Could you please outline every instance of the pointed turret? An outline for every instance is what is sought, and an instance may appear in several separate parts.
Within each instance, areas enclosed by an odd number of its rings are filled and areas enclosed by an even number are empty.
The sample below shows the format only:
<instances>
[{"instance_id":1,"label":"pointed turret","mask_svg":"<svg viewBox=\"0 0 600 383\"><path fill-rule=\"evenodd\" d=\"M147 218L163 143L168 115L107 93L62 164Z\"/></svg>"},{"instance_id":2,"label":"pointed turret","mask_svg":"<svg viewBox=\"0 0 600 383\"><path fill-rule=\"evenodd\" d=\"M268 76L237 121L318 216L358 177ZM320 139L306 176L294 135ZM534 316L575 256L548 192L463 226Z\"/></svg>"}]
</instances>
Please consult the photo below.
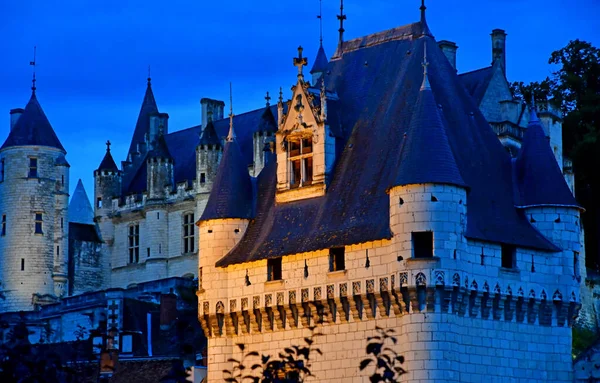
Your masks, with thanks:
<instances>
[{"instance_id":1,"label":"pointed turret","mask_svg":"<svg viewBox=\"0 0 600 383\"><path fill-rule=\"evenodd\" d=\"M24 110L11 130L8 137L0 149L4 149L8 147L17 146L44 146L56 148L66 153L64 148L59 140L41 107L37 99L35 91L33 91L30 99Z\"/></svg>"},{"instance_id":2,"label":"pointed turret","mask_svg":"<svg viewBox=\"0 0 600 383\"><path fill-rule=\"evenodd\" d=\"M233 113L231 108L230 115L230 127L223 153L209 199L202 215L199 221L205 221L217 219L251 219L253 214L253 188L247 165L244 160L236 138L235 131L233 125Z\"/></svg>"},{"instance_id":3,"label":"pointed turret","mask_svg":"<svg viewBox=\"0 0 600 383\"><path fill-rule=\"evenodd\" d=\"M107 141L106 145L107 145L106 153L97 170L99 172L103 171L116 172L119 170L111 154L110 145L111 145L110 141Z\"/></svg>"},{"instance_id":4,"label":"pointed turret","mask_svg":"<svg viewBox=\"0 0 600 383\"><path fill-rule=\"evenodd\" d=\"M422 85L414 109L411 121L402 144L400 161L394 186L429 183L465 186L465 183L460 173L450 146L437 104L430 86L427 71L428 64L425 51L424 74Z\"/></svg>"},{"instance_id":5,"label":"pointed turret","mask_svg":"<svg viewBox=\"0 0 600 383\"><path fill-rule=\"evenodd\" d=\"M579 207L565 180L550 146L549 140L537 115L535 107L532 107L530 120L519 153L515 162L515 169L519 192L517 205L521 207L542 206L560 206Z\"/></svg>"},{"instance_id":6,"label":"pointed turret","mask_svg":"<svg viewBox=\"0 0 600 383\"><path fill-rule=\"evenodd\" d=\"M68 219L70 223L77 223L90 225L94 225L94 212L93 210L81 179L79 180L69 203L69 208Z\"/></svg>"},{"instance_id":7,"label":"pointed turret","mask_svg":"<svg viewBox=\"0 0 600 383\"><path fill-rule=\"evenodd\" d=\"M218 136L212 120L209 120L205 128L204 128L200 137L199 146L202 148L206 147L210 148L214 147L216 149L220 148L221 144L221 141Z\"/></svg>"},{"instance_id":8,"label":"pointed turret","mask_svg":"<svg viewBox=\"0 0 600 383\"><path fill-rule=\"evenodd\" d=\"M153 149L148 153L148 159L163 159L167 161L172 161L173 158L168 148L164 134L160 134Z\"/></svg>"},{"instance_id":9,"label":"pointed turret","mask_svg":"<svg viewBox=\"0 0 600 383\"><path fill-rule=\"evenodd\" d=\"M174 186L174 165L173 158L168 148L164 134L160 133L153 146L154 147L148 154L146 162L147 170L147 180L148 200L157 200L167 198L166 186Z\"/></svg>"},{"instance_id":10,"label":"pointed turret","mask_svg":"<svg viewBox=\"0 0 600 383\"><path fill-rule=\"evenodd\" d=\"M146 137L149 131L150 123L150 115L158 113L158 109L152 89L151 84L151 78L148 76L147 87L142 104L130 146L128 153L131 154L138 152L138 145L141 145L145 143Z\"/></svg>"},{"instance_id":11,"label":"pointed turret","mask_svg":"<svg viewBox=\"0 0 600 383\"><path fill-rule=\"evenodd\" d=\"M257 131L253 135L253 175L256 177L261 172L265 165L265 155L264 151L265 143L274 141L274 135L277 130L277 127L270 103L270 98L268 91L265 97L266 102L266 106L262 114L259 122Z\"/></svg>"},{"instance_id":12,"label":"pointed turret","mask_svg":"<svg viewBox=\"0 0 600 383\"><path fill-rule=\"evenodd\" d=\"M428 26L426 19L426 11L425 0L421 0L420 13L421 11L420 23L422 36L423 35L433 36Z\"/></svg>"},{"instance_id":13,"label":"pointed turret","mask_svg":"<svg viewBox=\"0 0 600 383\"><path fill-rule=\"evenodd\" d=\"M200 137L199 143L196 148L196 167L197 171L196 176L197 189L199 193L205 193L210 192L212 184L216 176L218 167L222 152L222 142L217 133L212 119L209 119Z\"/></svg>"},{"instance_id":14,"label":"pointed turret","mask_svg":"<svg viewBox=\"0 0 600 383\"><path fill-rule=\"evenodd\" d=\"M328 64L328 60L322 44L321 44L318 51L313 65L309 73L312 75L312 85L316 85L320 78L324 75L327 70Z\"/></svg>"}]
</instances>

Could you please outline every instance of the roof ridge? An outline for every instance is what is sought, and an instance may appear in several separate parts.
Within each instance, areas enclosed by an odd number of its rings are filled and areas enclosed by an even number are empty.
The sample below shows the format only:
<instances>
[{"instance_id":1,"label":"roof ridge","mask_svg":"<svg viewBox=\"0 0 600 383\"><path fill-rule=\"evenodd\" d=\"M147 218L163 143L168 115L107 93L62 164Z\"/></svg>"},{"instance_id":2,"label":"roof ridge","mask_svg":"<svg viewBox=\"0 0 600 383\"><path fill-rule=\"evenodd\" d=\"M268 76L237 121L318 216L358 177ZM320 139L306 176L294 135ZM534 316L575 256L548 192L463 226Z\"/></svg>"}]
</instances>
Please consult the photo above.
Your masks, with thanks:
<instances>
[{"instance_id":1,"label":"roof ridge","mask_svg":"<svg viewBox=\"0 0 600 383\"><path fill-rule=\"evenodd\" d=\"M461 76L470 74L485 70L488 70L493 68L493 65L491 65L486 67L477 69L471 71L465 72L458 74L458 76Z\"/></svg>"}]
</instances>

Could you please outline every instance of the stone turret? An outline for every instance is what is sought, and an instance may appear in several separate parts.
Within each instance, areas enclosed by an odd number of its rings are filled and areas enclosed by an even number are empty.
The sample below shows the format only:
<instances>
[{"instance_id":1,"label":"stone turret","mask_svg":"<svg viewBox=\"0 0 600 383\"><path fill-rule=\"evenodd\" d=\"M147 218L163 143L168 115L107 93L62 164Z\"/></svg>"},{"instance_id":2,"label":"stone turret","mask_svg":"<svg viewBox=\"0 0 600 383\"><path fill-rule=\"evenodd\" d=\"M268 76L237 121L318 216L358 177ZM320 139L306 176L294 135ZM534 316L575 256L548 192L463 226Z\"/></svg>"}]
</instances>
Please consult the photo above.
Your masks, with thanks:
<instances>
[{"instance_id":1,"label":"stone turret","mask_svg":"<svg viewBox=\"0 0 600 383\"><path fill-rule=\"evenodd\" d=\"M507 35L505 31L501 29L494 29L491 34L492 44L492 64L498 62L504 73L506 76L506 37Z\"/></svg>"},{"instance_id":2,"label":"stone turret","mask_svg":"<svg viewBox=\"0 0 600 383\"><path fill-rule=\"evenodd\" d=\"M217 175L217 171L222 153L222 142L216 132L213 121L209 120L200 137L199 143L196 148L196 168L197 172L196 177L197 189L199 193L206 193L210 192L214 181Z\"/></svg>"},{"instance_id":3,"label":"stone turret","mask_svg":"<svg viewBox=\"0 0 600 383\"><path fill-rule=\"evenodd\" d=\"M14 120L8 137L0 149L0 160L2 168L2 178L0 184L0 214L2 218L2 231L0 238L0 253L2 257L0 264L0 274L1 288L6 298L0 306L0 311L32 310L42 304L51 302L65 294L67 290L68 216L69 165L65 157L66 152L52 128L39 103L34 89L27 105L18 118Z\"/></svg>"},{"instance_id":4,"label":"stone turret","mask_svg":"<svg viewBox=\"0 0 600 383\"><path fill-rule=\"evenodd\" d=\"M173 158L169 151L164 134L160 133L159 137L152 145L154 148L148 154L146 162L147 170L147 182L148 200L163 200L168 196L168 192L174 185L174 165Z\"/></svg>"},{"instance_id":5,"label":"stone turret","mask_svg":"<svg viewBox=\"0 0 600 383\"><path fill-rule=\"evenodd\" d=\"M319 81L323 78L327 70L328 64L328 60L322 44L321 43L318 51L313 65L309 73L312 75L312 85L317 86Z\"/></svg>"},{"instance_id":6,"label":"stone turret","mask_svg":"<svg viewBox=\"0 0 600 383\"><path fill-rule=\"evenodd\" d=\"M274 135L277 130L277 127L273 113L269 102L270 98L267 92L266 100L267 98L267 103L260 120L258 129L253 135L253 154L254 162L253 171L255 178L265 166L265 154L264 150L266 142L274 142Z\"/></svg>"}]
</instances>

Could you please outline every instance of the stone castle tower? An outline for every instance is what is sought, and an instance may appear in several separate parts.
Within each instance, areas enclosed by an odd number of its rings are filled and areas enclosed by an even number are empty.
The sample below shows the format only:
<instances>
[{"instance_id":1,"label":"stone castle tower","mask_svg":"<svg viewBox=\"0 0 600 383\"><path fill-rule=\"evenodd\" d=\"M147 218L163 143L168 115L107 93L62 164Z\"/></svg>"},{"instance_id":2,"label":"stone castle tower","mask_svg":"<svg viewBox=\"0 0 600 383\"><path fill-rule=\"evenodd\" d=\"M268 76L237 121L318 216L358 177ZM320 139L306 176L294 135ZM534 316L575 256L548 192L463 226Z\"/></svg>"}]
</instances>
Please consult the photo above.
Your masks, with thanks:
<instances>
[{"instance_id":1,"label":"stone castle tower","mask_svg":"<svg viewBox=\"0 0 600 383\"><path fill-rule=\"evenodd\" d=\"M10 134L0 149L0 212L1 216L0 249L0 280L2 284L0 288L5 296L1 311L31 310L42 304L51 302L67 293L68 215L69 165L65 158L66 152L40 106L34 86L31 98L24 109L11 110Z\"/></svg>"}]
</instances>

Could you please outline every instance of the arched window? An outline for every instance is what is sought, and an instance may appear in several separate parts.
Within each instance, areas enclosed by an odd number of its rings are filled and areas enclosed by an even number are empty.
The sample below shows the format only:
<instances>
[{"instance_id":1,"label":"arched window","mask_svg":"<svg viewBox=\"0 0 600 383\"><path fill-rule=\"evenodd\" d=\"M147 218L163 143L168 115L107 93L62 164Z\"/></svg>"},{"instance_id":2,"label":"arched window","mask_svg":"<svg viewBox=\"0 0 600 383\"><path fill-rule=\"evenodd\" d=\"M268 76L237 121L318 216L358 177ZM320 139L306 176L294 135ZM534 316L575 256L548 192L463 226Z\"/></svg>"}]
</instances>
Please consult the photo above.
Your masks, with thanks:
<instances>
[{"instance_id":1,"label":"arched window","mask_svg":"<svg viewBox=\"0 0 600 383\"><path fill-rule=\"evenodd\" d=\"M195 251L195 233L194 228L195 224L194 217L194 213L185 213L183 217L183 226L182 230L183 236L183 253L191 253Z\"/></svg>"}]
</instances>

